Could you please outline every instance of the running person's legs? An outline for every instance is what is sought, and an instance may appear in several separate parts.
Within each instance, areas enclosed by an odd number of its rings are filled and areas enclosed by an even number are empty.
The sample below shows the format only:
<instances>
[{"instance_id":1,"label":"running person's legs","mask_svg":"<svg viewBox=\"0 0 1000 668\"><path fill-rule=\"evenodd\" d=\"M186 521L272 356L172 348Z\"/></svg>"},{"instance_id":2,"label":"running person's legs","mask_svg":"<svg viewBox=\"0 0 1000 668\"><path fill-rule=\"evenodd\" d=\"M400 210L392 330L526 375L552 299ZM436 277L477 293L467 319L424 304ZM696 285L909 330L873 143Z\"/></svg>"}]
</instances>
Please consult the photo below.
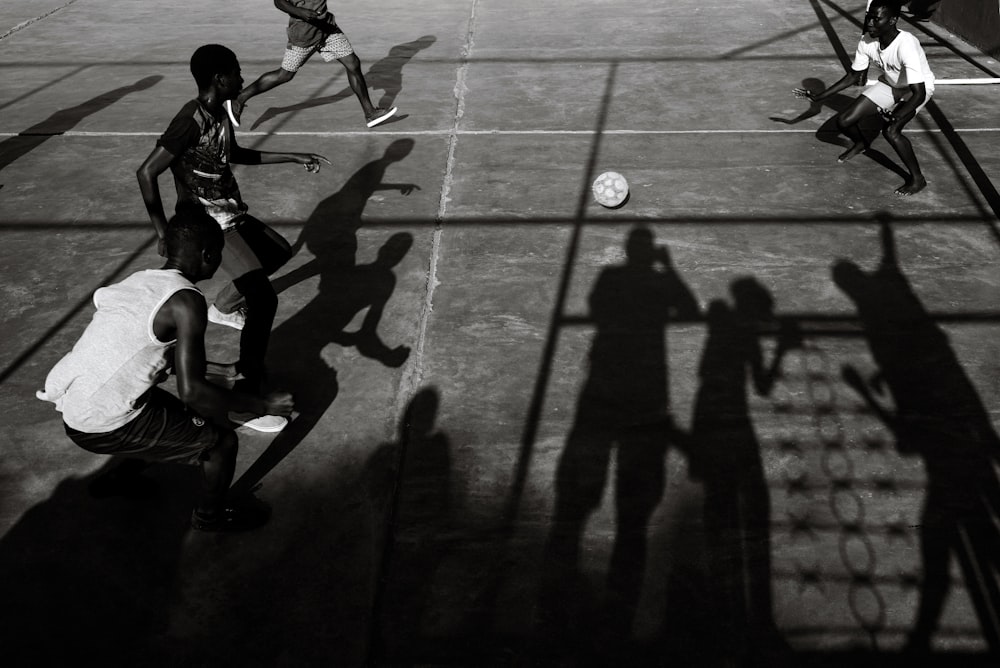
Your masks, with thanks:
<instances>
[{"instance_id":1,"label":"running person's legs","mask_svg":"<svg viewBox=\"0 0 1000 668\"><path fill-rule=\"evenodd\" d=\"M299 69L318 49L318 47L300 47L288 43L284 54L281 65L278 69L267 72L241 91L234 101L233 111L238 120L248 100L260 94L292 80Z\"/></svg>"},{"instance_id":2,"label":"running person's legs","mask_svg":"<svg viewBox=\"0 0 1000 668\"><path fill-rule=\"evenodd\" d=\"M395 107L388 110L375 107L370 98L367 83L361 69L361 62L345 34L339 31L329 34L319 50L321 56L325 62L339 61L345 68L349 86L354 93L361 105L368 127L373 127L383 122L392 116L397 111Z\"/></svg>"},{"instance_id":3,"label":"running person's legs","mask_svg":"<svg viewBox=\"0 0 1000 668\"><path fill-rule=\"evenodd\" d=\"M238 118L249 99L257 95L289 81L307 60L318 51L325 62L339 61L345 68L349 86L361 105L368 127L373 127L385 121L395 114L397 108L385 109L376 107L371 101L366 81L361 68L361 63L346 35L338 29L327 35L322 43L314 47L302 47L287 44L280 69L266 73L244 89L235 99L234 112Z\"/></svg>"}]
</instances>

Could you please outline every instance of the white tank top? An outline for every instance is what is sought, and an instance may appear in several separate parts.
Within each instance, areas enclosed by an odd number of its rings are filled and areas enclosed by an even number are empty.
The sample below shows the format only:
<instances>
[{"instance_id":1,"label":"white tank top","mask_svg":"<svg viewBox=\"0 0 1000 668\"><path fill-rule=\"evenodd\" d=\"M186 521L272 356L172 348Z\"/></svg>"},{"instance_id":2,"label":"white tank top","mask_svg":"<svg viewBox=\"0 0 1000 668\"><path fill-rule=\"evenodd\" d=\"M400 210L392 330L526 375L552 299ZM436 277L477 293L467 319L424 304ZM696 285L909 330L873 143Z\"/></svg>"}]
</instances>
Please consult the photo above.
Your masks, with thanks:
<instances>
[{"instance_id":1,"label":"white tank top","mask_svg":"<svg viewBox=\"0 0 1000 668\"><path fill-rule=\"evenodd\" d=\"M53 402L68 426L84 433L105 433L123 426L139 415L144 405L144 395L153 387L165 379L173 362L174 341L161 342L153 334L153 321L160 308L177 291L188 289L200 292L179 270L147 270L135 273L121 282L96 291L93 298L98 311L71 351L57 363L47 376L44 391L37 394L39 398Z\"/></svg>"}]
</instances>

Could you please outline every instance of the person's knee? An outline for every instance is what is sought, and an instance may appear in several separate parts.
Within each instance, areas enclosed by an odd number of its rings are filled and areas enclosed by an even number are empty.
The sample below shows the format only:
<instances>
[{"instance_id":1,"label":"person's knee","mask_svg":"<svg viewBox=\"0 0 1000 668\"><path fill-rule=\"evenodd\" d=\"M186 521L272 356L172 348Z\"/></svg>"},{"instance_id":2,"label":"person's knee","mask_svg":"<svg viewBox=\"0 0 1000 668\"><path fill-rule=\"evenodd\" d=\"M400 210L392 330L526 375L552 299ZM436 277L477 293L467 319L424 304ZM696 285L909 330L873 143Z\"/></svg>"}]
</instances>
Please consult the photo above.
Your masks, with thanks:
<instances>
[{"instance_id":1,"label":"person's knee","mask_svg":"<svg viewBox=\"0 0 1000 668\"><path fill-rule=\"evenodd\" d=\"M839 130L843 131L846 128L855 125L857 121L849 111L842 111L836 117L836 124Z\"/></svg>"},{"instance_id":2,"label":"person's knee","mask_svg":"<svg viewBox=\"0 0 1000 668\"><path fill-rule=\"evenodd\" d=\"M258 314L273 314L277 311L278 297L264 269L258 269L247 273L232 282L245 299L249 310Z\"/></svg>"},{"instance_id":3,"label":"person's knee","mask_svg":"<svg viewBox=\"0 0 1000 668\"><path fill-rule=\"evenodd\" d=\"M295 76L296 72L287 70L283 68L279 68L276 73L276 77L278 82L283 84L288 82L292 80Z\"/></svg>"},{"instance_id":4,"label":"person's knee","mask_svg":"<svg viewBox=\"0 0 1000 668\"><path fill-rule=\"evenodd\" d=\"M349 72L354 73L360 73L361 63L357 55L353 53L349 55L339 59L340 61Z\"/></svg>"},{"instance_id":5,"label":"person's knee","mask_svg":"<svg viewBox=\"0 0 1000 668\"><path fill-rule=\"evenodd\" d=\"M885 126L882 130L882 134L887 141L894 144L902 140L903 136L900 128L895 124Z\"/></svg>"},{"instance_id":6,"label":"person's knee","mask_svg":"<svg viewBox=\"0 0 1000 668\"><path fill-rule=\"evenodd\" d=\"M238 438L235 432L227 429L222 431L215 445L210 448L208 452L210 458L223 463L230 463L235 462L238 452Z\"/></svg>"}]
</instances>

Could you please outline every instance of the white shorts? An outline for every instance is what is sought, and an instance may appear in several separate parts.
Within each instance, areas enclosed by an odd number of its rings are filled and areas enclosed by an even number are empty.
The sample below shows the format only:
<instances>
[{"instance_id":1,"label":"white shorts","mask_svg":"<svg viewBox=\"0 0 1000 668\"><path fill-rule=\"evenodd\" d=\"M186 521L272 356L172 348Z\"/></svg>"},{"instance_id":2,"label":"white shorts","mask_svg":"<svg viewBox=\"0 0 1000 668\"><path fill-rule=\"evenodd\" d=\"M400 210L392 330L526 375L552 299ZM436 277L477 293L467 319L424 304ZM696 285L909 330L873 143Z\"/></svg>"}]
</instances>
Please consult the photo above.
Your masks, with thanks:
<instances>
[{"instance_id":1,"label":"white shorts","mask_svg":"<svg viewBox=\"0 0 1000 668\"><path fill-rule=\"evenodd\" d=\"M347 37L342 31L328 34L324 42L312 47L303 47L287 44L281 65L281 69L290 72L296 72L317 50L325 62L330 62L353 54L354 50Z\"/></svg>"},{"instance_id":2,"label":"white shorts","mask_svg":"<svg viewBox=\"0 0 1000 668\"><path fill-rule=\"evenodd\" d=\"M908 98L910 92L909 88L902 89L892 87L881 81L877 80L868 84L861 94L871 100L880 110L887 111L891 110L899 103ZM926 92L926 96L924 100L914 113L918 113L930 100L933 92L933 86L928 86Z\"/></svg>"}]
</instances>

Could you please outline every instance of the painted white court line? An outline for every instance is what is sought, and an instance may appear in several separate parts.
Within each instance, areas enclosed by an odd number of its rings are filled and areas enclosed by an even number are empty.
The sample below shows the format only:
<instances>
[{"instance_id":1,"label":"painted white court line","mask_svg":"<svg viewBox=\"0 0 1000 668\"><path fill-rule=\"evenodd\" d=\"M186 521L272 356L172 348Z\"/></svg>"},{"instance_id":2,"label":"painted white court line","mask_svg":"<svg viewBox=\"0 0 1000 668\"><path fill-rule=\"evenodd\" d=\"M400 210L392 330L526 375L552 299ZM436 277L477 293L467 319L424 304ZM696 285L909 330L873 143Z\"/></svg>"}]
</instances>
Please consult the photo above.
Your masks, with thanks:
<instances>
[{"instance_id":1,"label":"painted white court line","mask_svg":"<svg viewBox=\"0 0 1000 668\"><path fill-rule=\"evenodd\" d=\"M512 136L525 135L573 135L588 136L594 134L593 130L548 129L530 130L464 130L450 128L437 130L391 131L385 130L374 133L370 131L290 131L237 133L241 137L261 137L265 136L288 137L341 137L382 135L403 137L424 136L444 136L448 137L502 135ZM638 130L634 129L604 130L603 135L712 135L793 134L815 134L816 128L796 129L702 129L680 130ZM136 131L132 132L100 131L65 131L51 136L86 137L159 137L163 132ZM984 127L980 128L955 128L956 132L971 133L987 133L1000 132L1000 127ZM943 130L936 128L925 129L908 128L906 134L941 134ZM20 133L0 132L0 137L20 137ZM448 153L453 158L453 149ZM443 197L440 205L446 204ZM38 133L41 137L46 133ZM439 213L445 213L442 208Z\"/></svg>"},{"instance_id":2,"label":"painted white court line","mask_svg":"<svg viewBox=\"0 0 1000 668\"><path fill-rule=\"evenodd\" d=\"M981 85L1000 84L1000 78L969 78L963 79L958 78L954 79L935 79L935 85Z\"/></svg>"}]
</instances>

